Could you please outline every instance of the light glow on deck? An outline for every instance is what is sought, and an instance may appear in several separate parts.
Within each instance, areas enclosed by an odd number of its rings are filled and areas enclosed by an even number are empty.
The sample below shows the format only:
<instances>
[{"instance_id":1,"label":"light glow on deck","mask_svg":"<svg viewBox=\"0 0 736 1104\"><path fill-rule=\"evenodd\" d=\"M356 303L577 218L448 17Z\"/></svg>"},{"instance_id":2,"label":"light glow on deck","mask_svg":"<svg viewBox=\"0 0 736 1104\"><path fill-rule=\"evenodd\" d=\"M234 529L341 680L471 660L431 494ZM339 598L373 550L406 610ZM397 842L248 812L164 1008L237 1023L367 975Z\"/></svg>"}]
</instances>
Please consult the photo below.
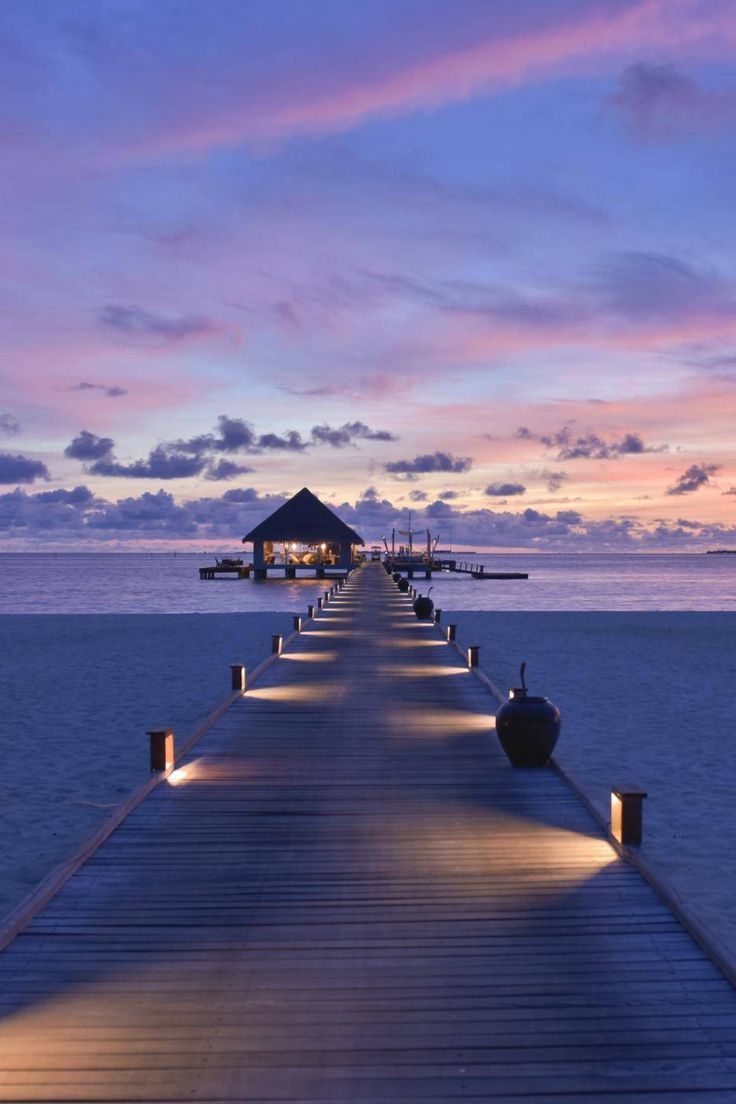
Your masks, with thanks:
<instances>
[{"instance_id":1,"label":"light glow on deck","mask_svg":"<svg viewBox=\"0 0 736 1104\"><path fill-rule=\"evenodd\" d=\"M245 700L279 701L296 703L323 700L325 696L325 690L322 685L304 684L288 684L271 687L266 687L249 690Z\"/></svg>"},{"instance_id":2,"label":"light glow on deck","mask_svg":"<svg viewBox=\"0 0 736 1104\"><path fill-rule=\"evenodd\" d=\"M313 652L292 652L282 653L281 658L283 660L320 663L321 662L332 662L337 659L338 653L334 651L315 651Z\"/></svg>"}]
</instances>

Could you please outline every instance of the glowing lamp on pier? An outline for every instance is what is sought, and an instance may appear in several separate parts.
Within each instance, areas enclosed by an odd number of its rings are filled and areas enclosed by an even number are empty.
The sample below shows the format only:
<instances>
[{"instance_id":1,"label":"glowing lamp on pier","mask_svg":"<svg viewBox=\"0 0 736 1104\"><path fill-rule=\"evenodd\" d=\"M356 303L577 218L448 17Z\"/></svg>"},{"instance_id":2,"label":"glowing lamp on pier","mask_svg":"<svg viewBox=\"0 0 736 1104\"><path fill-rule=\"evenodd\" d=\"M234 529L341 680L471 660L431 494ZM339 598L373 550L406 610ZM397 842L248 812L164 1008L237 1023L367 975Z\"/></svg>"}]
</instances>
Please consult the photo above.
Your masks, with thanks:
<instances>
[{"instance_id":1,"label":"glowing lamp on pier","mask_svg":"<svg viewBox=\"0 0 736 1104\"><path fill-rule=\"evenodd\" d=\"M150 740L150 768L151 772L169 770L174 764L175 759L174 752L174 734L172 728L149 730L147 734Z\"/></svg>"},{"instance_id":2,"label":"glowing lamp on pier","mask_svg":"<svg viewBox=\"0 0 736 1104\"><path fill-rule=\"evenodd\" d=\"M240 691L246 691L247 685L247 678L245 665L240 664L236 664L230 666L231 674L231 688L233 692Z\"/></svg>"},{"instance_id":3,"label":"glowing lamp on pier","mask_svg":"<svg viewBox=\"0 0 736 1104\"><path fill-rule=\"evenodd\" d=\"M643 806L643 800L647 797L647 793L638 786L631 784L625 784L611 788L611 834L621 845L637 845L641 843L642 834Z\"/></svg>"}]
</instances>

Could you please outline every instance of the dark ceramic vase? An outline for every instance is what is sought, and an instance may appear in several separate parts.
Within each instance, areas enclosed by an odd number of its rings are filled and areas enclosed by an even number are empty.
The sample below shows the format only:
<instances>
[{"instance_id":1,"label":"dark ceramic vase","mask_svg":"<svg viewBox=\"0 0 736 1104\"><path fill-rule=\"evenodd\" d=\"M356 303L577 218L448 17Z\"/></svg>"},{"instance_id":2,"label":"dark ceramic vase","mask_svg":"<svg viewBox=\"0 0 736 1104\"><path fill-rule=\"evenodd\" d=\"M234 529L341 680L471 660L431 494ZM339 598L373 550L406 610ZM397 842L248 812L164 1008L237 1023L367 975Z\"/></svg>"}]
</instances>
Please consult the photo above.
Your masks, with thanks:
<instances>
[{"instance_id":1,"label":"dark ceramic vase","mask_svg":"<svg viewBox=\"0 0 736 1104\"><path fill-rule=\"evenodd\" d=\"M496 731L502 747L512 765L516 767L543 767L547 765L559 736L561 724L560 710L545 697L529 695L524 680L525 664L522 664L522 687L511 690L509 700L502 705L496 715Z\"/></svg>"},{"instance_id":2,"label":"dark ceramic vase","mask_svg":"<svg viewBox=\"0 0 736 1104\"><path fill-rule=\"evenodd\" d=\"M397 571L393 571L392 578L395 583L398 583L401 578L401 574Z\"/></svg>"},{"instance_id":3,"label":"dark ceramic vase","mask_svg":"<svg viewBox=\"0 0 736 1104\"><path fill-rule=\"evenodd\" d=\"M409 583L407 579L403 577L400 577L397 583L398 588L400 592L407 592L409 588Z\"/></svg>"},{"instance_id":4,"label":"dark ceramic vase","mask_svg":"<svg viewBox=\"0 0 736 1104\"><path fill-rule=\"evenodd\" d=\"M517 697L518 691L514 691L515 696L501 706L496 716L496 731L500 742L513 767L542 767L547 765L558 739L560 730L560 713L558 708L545 697L528 695Z\"/></svg>"},{"instance_id":5,"label":"dark ceramic vase","mask_svg":"<svg viewBox=\"0 0 736 1104\"><path fill-rule=\"evenodd\" d=\"M415 600L413 604L413 609L418 619L426 619L431 618L434 607L433 601L427 596L420 595Z\"/></svg>"}]
</instances>

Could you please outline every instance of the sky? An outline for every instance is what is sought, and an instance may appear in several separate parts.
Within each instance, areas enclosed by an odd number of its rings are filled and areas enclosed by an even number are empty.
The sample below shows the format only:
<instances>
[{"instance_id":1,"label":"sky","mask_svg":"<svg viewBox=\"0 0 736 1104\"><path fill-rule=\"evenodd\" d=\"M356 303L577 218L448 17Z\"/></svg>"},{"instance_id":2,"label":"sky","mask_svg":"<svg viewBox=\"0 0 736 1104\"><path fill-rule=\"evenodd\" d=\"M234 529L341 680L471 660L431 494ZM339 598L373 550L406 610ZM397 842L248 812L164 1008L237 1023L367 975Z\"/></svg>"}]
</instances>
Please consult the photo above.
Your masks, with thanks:
<instances>
[{"instance_id":1,"label":"sky","mask_svg":"<svg viewBox=\"0 0 736 1104\"><path fill-rule=\"evenodd\" d=\"M0 9L0 543L6 550L228 546L305 484L371 542L406 521L472 547L553 551L654 551L736 546L736 144L736 21L731 0L361 0L7 0Z\"/></svg>"}]
</instances>

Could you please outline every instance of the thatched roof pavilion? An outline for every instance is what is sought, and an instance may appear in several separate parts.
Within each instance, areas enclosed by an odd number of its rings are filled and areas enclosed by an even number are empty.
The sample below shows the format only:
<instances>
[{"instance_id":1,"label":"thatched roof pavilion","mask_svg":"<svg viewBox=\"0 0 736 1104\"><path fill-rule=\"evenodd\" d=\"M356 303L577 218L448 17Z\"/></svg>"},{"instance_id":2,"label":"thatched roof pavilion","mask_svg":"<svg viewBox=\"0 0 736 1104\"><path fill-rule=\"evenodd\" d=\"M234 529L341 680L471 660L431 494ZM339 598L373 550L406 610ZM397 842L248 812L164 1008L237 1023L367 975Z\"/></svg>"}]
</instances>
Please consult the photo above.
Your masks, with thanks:
<instances>
[{"instance_id":1,"label":"thatched roof pavilion","mask_svg":"<svg viewBox=\"0 0 736 1104\"><path fill-rule=\"evenodd\" d=\"M253 541L253 564L256 572L275 561L274 544L282 544L286 554L294 563L326 563L350 569L354 561L356 546L365 544L363 538L345 523L306 487L296 494L243 538L243 542Z\"/></svg>"}]
</instances>

